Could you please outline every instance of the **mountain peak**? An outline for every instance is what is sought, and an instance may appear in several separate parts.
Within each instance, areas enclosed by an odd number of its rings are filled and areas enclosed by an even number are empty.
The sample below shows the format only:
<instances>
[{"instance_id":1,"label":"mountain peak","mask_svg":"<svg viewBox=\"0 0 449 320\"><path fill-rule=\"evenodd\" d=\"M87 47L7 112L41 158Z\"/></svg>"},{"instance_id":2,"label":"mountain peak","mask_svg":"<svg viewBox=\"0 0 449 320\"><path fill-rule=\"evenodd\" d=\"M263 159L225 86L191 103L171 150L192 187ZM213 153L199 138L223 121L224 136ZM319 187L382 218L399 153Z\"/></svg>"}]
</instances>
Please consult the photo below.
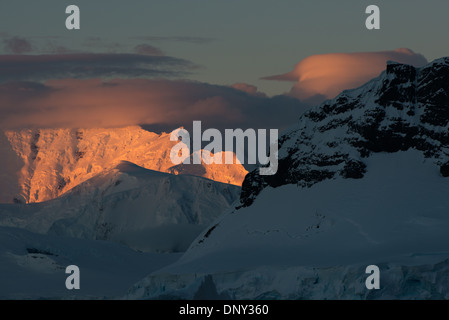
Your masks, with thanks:
<instances>
[{"instance_id":1,"label":"mountain peak","mask_svg":"<svg viewBox=\"0 0 449 320\"><path fill-rule=\"evenodd\" d=\"M6 131L0 140L0 148L4 151L6 163L0 174L5 177L0 183L0 202L10 202L14 198L16 202L40 202L53 199L65 193L81 183L117 165L119 170L136 170L136 166L161 172L172 173L174 165L170 158L170 150L177 142L170 140L170 133L164 133L158 134L145 130L138 126L119 128L63 129L43 129L12 131ZM222 182L240 186L247 172L241 164L226 166L226 175L218 174L217 168L207 166L200 172L184 172ZM11 187L11 182L15 182L14 188ZM120 163L125 160L128 164Z\"/></svg>"},{"instance_id":2,"label":"mountain peak","mask_svg":"<svg viewBox=\"0 0 449 320\"><path fill-rule=\"evenodd\" d=\"M137 165L129 161L121 160L118 164L114 166L114 169L118 170L120 172L124 173L128 173L132 174L134 173L145 172L149 170Z\"/></svg>"},{"instance_id":3,"label":"mountain peak","mask_svg":"<svg viewBox=\"0 0 449 320\"><path fill-rule=\"evenodd\" d=\"M374 153L405 151L411 149L419 150L425 157L439 166L441 175L445 177L449 175L449 151L446 147L449 143L449 58L445 57L434 61L425 66L417 68L412 66L393 62L388 63L387 68L381 75L358 88L344 91L332 100L326 101L303 114L300 118L298 124L286 131L279 139L279 163L278 172L272 176L260 176L256 170L248 174L242 186L241 207L249 206L266 186L276 187L288 184L296 184L307 188L320 181L341 176L345 178L362 178L367 170L365 159Z\"/></svg>"}]
</instances>

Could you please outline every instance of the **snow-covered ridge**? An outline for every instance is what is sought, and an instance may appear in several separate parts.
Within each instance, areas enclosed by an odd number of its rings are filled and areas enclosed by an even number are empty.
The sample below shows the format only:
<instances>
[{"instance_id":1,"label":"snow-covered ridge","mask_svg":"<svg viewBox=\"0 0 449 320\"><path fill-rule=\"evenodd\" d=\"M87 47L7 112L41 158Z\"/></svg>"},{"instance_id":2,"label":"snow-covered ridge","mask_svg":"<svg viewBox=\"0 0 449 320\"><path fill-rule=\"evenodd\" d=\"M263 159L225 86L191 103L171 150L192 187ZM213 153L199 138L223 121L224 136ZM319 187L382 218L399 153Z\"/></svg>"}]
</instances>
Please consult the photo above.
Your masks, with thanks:
<instances>
[{"instance_id":1,"label":"snow-covered ridge","mask_svg":"<svg viewBox=\"0 0 449 320\"><path fill-rule=\"evenodd\" d=\"M103 129L41 129L14 131L8 131L1 134L0 148L5 156L1 159L0 202L6 203L17 202L27 203L44 201L56 198L81 183L108 169L112 168L122 161L128 161L145 168L163 172L190 174L196 175L222 182L240 186L247 172L241 164L223 165L218 167L205 165L187 166L181 170L176 170L170 159L170 150L177 142L170 141L170 133L155 134L136 126L131 127Z\"/></svg>"},{"instance_id":2,"label":"snow-covered ridge","mask_svg":"<svg viewBox=\"0 0 449 320\"><path fill-rule=\"evenodd\" d=\"M101 240L110 240L123 243L132 248L144 251L156 251L161 252L184 251L195 237L209 224L234 202L239 198L240 187L222 183L191 175L175 175L146 169L128 162L122 162L115 167L105 171L82 183L60 197L46 202L26 205L8 204L0 204L0 225L23 228L38 233Z\"/></svg>"},{"instance_id":3,"label":"snow-covered ridge","mask_svg":"<svg viewBox=\"0 0 449 320\"><path fill-rule=\"evenodd\" d=\"M275 187L286 184L297 184L303 186L310 186L317 182L339 176L346 178L362 178L366 170L365 160L370 154L378 152L392 152L414 149L421 151L426 158L430 158L438 165L443 176L449 176L449 58L441 58L425 66L418 68L397 63L389 63L386 70L377 78L356 89L344 91L334 99L327 101L303 114L296 125L285 132L279 139L279 165L277 174L270 176L260 176L256 170L247 175L243 183L241 199L242 206L249 206L264 187L270 186Z\"/></svg>"}]
</instances>

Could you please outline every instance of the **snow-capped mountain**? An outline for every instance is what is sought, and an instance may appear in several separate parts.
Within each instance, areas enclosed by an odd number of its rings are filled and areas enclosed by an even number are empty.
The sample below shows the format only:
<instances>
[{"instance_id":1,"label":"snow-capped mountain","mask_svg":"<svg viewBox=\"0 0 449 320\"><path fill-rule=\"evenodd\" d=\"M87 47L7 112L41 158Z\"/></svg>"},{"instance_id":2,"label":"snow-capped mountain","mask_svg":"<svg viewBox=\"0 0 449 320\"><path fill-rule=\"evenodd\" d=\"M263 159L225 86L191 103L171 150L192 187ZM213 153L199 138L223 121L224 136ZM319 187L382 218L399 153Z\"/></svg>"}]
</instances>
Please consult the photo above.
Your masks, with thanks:
<instances>
[{"instance_id":1,"label":"snow-capped mountain","mask_svg":"<svg viewBox=\"0 0 449 320\"><path fill-rule=\"evenodd\" d=\"M144 130L138 126L131 127L102 129L43 129L12 131L7 131L0 134L0 148L2 155L0 170L0 202L5 203L17 202L24 203L41 202L56 198L81 183L115 166L122 161L128 161L144 168L164 172L190 174L200 176L222 182L240 186L247 172L241 164L233 164L217 167L206 165L188 166L180 170L170 161L170 150L177 142L170 141L170 133L157 134Z\"/></svg>"},{"instance_id":2,"label":"snow-capped mountain","mask_svg":"<svg viewBox=\"0 0 449 320\"><path fill-rule=\"evenodd\" d=\"M115 167L105 171L78 185L63 195L55 199L40 203L28 204L0 204L0 225L23 228L38 233L98 240L110 240L123 243L134 249L145 251L169 252L186 250L193 239L209 224L234 202L239 199L240 187L190 175L176 175L145 169L129 162L122 162Z\"/></svg>"},{"instance_id":3,"label":"snow-capped mountain","mask_svg":"<svg viewBox=\"0 0 449 320\"><path fill-rule=\"evenodd\" d=\"M300 119L299 123L286 132L279 140L279 164L277 174L270 176L259 176L257 170L250 173L244 180L241 201L243 206L249 206L260 191L267 186L276 187L287 184L297 184L301 186L310 186L320 181L334 178L339 175L345 178L362 178L366 170L365 159L374 153L403 151L411 149L419 150L425 158L434 162L440 169L441 174L445 177L449 176L449 73L449 58L443 58L421 68L389 62L385 72L378 78L374 79L358 89L345 91L334 99L326 102L305 113Z\"/></svg>"},{"instance_id":4,"label":"snow-capped mountain","mask_svg":"<svg viewBox=\"0 0 449 320\"><path fill-rule=\"evenodd\" d=\"M313 108L300 117L299 123L285 132L279 139L279 164L277 175L261 177L256 170L247 175L243 184L240 202L215 221L197 238L179 261L146 277L129 291L127 298L195 298L207 288L211 297L245 299L269 298L292 299L325 298L336 299L343 298L362 299L377 298L392 299L448 298L447 274L449 253L449 171L449 58L442 58L420 68L391 62L379 77L356 89L344 91L334 99ZM379 265L381 290L368 290L365 286L365 267L372 264Z\"/></svg>"}]
</instances>

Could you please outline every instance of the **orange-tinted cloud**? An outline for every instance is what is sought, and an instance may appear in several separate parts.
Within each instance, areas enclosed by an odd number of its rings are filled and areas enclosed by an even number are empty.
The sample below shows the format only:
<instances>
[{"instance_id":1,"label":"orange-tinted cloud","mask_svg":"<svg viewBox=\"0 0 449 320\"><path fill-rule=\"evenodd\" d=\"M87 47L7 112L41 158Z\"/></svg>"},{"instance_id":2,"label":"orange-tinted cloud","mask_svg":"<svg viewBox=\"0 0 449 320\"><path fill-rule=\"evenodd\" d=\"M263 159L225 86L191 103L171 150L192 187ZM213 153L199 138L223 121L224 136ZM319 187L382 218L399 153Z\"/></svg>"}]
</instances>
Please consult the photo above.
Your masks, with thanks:
<instances>
[{"instance_id":1,"label":"orange-tinted cloud","mask_svg":"<svg viewBox=\"0 0 449 320\"><path fill-rule=\"evenodd\" d=\"M258 91L258 89L256 86L244 83L236 83L230 86L233 88L244 92L245 92L252 95L264 97L267 96L262 92Z\"/></svg>"},{"instance_id":2,"label":"orange-tinted cloud","mask_svg":"<svg viewBox=\"0 0 449 320\"><path fill-rule=\"evenodd\" d=\"M70 128L117 127L142 124L157 125L165 131L173 129L181 125L188 127L195 120L201 120L205 127L224 128L285 128L307 108L296 99L284 96L269 98L256 96L225 86L221 86L191 81L151 79L121 79L113 80L91 79L67 79L48 81L44 83L26 82L13 82L0 84L0 129L37 128Z\"/></svg>"},{"instance_id":3,"label":"orange-tinted cloud","mask_svg":"<svg viewBox=\"0 0 449 320\"><path fill-rule=\"evenodd\" d=\"M389 60L416 66L422 66L428 62L423 56L408 49L397 49L394 51L370 52L352 53L337 53L323 54L310 56L300 61L290 73L262 78L269 80L292 81L296 82L289 94L290 95L304 101L311 100L319 100L325 98L333 98L343 90L358 87L373 78L378 76L386 67L386 62Z\"/></svg>"}]
</instances>

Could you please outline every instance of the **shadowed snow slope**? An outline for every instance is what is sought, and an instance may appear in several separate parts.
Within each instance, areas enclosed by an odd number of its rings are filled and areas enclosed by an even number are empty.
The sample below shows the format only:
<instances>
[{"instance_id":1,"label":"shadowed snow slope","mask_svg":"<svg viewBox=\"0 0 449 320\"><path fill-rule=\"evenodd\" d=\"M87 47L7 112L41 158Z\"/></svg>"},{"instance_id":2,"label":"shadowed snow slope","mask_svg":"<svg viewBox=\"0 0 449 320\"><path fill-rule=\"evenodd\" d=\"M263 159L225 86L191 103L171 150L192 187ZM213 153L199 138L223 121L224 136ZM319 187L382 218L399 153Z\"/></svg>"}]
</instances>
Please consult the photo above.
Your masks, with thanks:
<instances>
[{"instance_id":1,"label":"shadowed snow slope","mask_svg":"<svg viewBox=\"0 0 449 320\"><path fill-rule=\"evenodd\" d=\"M367 161L367 172L365 178L359 180L339 178L319 183L309 188L287 185L275 189L268 187L261 192L252 206L239 210L231 210L217 221L196 240L180 260L174 264L154 273L134 286L128 297L137 298L176 297L192 299L208 275L212 275L218 294L239 299L270 298L290 299L327 298L407 298L404 293L413 294L404 276L408 269L413 270L417 282L427 283L428 288L422 288L422 295L416 291L414 298L449 297L449 288L439 282L433 286L434 277L429 270L438 270L443 275L449 268L449 263L437 264L449 257L449 217L447 213L449 206L449 185L439 174L437 166L424 161L422 155L415 151L392 154L376 154ZM364 284L366 277L364 268L372 263L381 267L382 293L369 293ZM421 279L420 270L427 270L426 279ZM384 276L392 282L387 287Z\"/></svg>"},{"instance_id":2,"label":"shadowed snow slope","mask_svg":"<svg viewBox=\"0 0 449 320\"><path fill-rule=\"evenodd\" d=\"M133 283L148 273L176 260L180 254L167 254L145 253L136 252L122 245L104 241L95 241L36 234L22 229L5 227L0 227L0 299L102 299L119 297ZM70 275L65 273L66 267L73 264L80 268L80 290L67 290L65 284L66 278Z\"/></svg>"}]
</instances>

